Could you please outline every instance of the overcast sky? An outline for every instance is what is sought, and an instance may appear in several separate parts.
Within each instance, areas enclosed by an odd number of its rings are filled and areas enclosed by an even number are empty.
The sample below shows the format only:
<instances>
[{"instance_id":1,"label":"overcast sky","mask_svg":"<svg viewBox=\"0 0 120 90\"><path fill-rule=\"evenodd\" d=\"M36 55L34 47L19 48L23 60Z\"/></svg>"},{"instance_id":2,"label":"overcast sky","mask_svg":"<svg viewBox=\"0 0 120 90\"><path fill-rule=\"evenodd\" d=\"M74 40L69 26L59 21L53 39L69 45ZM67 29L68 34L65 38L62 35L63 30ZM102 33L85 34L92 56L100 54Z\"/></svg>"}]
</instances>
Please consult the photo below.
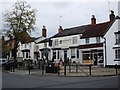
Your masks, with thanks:
<instances>
[{"instance_id":1,"label":"overcast sky","mask_svg":"<svg viewBox=\"0 0 120 90\"><path fill-rule=\"evenodd\" d=\"M57 33L58 26L61 25L62 25L63 29L65 28L69 28L83 25L90 24L91 21L90 20L92 15L95 15L97 22L98 23L106 21L110 20L109 19L108 15L109 17L110 11L108 10L113 10L115 13L115 15L118 15L118 1L120 0L28 0L30 1L25 0L31 5L32 8L37 10L36 15L36 29L34 33L33 31L33 36L37 36L37 37L41 36L41 30L43 25L45 25L47 29L47 37L49 37ZM4 1L0 1L0 21L0 30L2 30L4 29L3 25L4 21L3 22L4 15L6 12L10 12L12 9L12 7L17 0L2 0ZM61 18L59 17L62 16Z\"/></svg>"}]
</instances>

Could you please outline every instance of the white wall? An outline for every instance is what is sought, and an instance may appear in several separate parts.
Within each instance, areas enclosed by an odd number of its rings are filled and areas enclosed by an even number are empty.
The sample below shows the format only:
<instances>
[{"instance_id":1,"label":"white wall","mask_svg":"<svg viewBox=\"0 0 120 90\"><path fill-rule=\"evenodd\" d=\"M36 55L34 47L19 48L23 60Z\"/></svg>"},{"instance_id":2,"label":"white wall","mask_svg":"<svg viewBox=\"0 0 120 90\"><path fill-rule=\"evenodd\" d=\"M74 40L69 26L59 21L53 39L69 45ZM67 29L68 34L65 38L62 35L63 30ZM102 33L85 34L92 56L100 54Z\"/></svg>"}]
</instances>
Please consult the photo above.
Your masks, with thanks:
<instances>
[{"instance_id":1,"label":"white wall","mask_svg":"<svg viewBox=\"0 0 120 90\"><path fill-rule=\"evenodd\" d=\"M96 37L93 37L89 38L89 44L93 44L96 43ZM86 44L86 39L80 39L80 44L82 45ZM103 38L100 37L100 43L102 43L104 41Z\"/></svg>"},{"instance_id":2,"label":"white wall","mask_svg":"<svg viewBox=\"0 0 120 90\"><path fill-rule=\"evenodd\" d=\"M71 35L73 36L68 36L55 38L52 38L53 42L53 44L52 48L61 48L59 47L64 48L69 48L71 46L76 46L80 44L80 43L79 39L80 41L79 37L80 39L79 35ZM73 37L77 37L77 42L78 43L74 44L72 42ZM57 38L58 39L58 43L59 43L57 47L56 45L55 47L54 42ZM62 44L60 44L60 40L62 40Z\"/></svg>"},{"instance_id":3,"label":"white wall","mask_svg":"<svg viewBox=\"0 0 120 90\"><path fill-rule=\"evenodd\" d=\"M115 57L115 52L113 48L113 47L115 44L115 36L114 32L117 32L118 30L118 21L117 19L109 30L104 37L106 38L106 44L107 58L107 65L114 65L118 63L117 61L114 61ZM104 49L104 51L105 51L105 50Z\"/></svg>"}]
</instances>

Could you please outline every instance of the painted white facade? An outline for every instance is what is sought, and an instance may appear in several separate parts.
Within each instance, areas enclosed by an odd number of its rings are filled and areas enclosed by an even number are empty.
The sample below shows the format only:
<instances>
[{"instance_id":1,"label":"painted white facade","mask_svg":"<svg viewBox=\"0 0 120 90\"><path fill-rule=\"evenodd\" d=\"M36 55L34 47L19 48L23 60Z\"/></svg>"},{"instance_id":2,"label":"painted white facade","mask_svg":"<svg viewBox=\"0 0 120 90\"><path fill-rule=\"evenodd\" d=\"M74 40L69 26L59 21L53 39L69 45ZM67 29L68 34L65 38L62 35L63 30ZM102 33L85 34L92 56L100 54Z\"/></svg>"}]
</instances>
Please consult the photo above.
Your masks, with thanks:
<instances>
[{"instance_id":1,"label":"painted white facade","mask_svg":"<svg viewBox=\"0 0 120 90\"><path fill-rule=\"evenodd\" d=\"M32 42L23 44L21 43L19 43L19 49L18 47L17 57L22 57L24 61L25 59L28 60L30 55L30 59L34 60L33 61L37 60L38 56L34 53L37 52L39 53L39 48L41 47L45 47L38 44L35 44L38 42L46 38L42 37L41 37ZM23 54L24 52L24 56ZM27 51L26 52L26 50L27 50Z\"/></svg>"},{"instance_id":2,"label":"painted white facade","mask_svg":"<svg viewBox=\"0 0 120 90\"><path fill-rule=\"evenodd\" d=\"M54 60L58 62L61 58L63 61L68 58L72 60L73 61L79 62L79 63L83 64L83 56L85 52L89 52L87 53L90 54L89 60L93 60L91 61L94 62L94 57L98 57L96 58L99 59L100 59L99 54L103 54L104 67L106 65L111 65L120 64L120 61L114 61L115 59L115 49L112 48L116 47L120 47L120 45L115 45L116 41L116 37L114 33L120 31L120 19L116 19L115 21L107 32L104 36L104 37L99 36L100 40L99 38L100 41L97 41L97 38L99 37L92 37L81 39L82 34L79 34L67 36L52 38L51 37L52 42L52 46L49 46L49 42L41 43L37 43L45 39L46 38L42 37L38 39L33 42L26 44L21 44L20 42L20 46L18 50L18 57L22 57L25 59L27 57L23 57L23 55L22 50L23 50L27 49L31 51L30 52L29 56L31 56L31 59L36 60L38 57L38 56L35 55L34 52L39 52L39 59L43 59L44 49L46 48L50 49L48 51L48 60L52 60L53 56L54 58ZM99 43L103 43L103 47L84 48L82 49L79 48L80 45L84 45L99 44ZM86 44L86 39L89 39L89 42L87 43ZM97 53L96 51L92 53L91 52L95 50L97 50ZM120 14L120 9L118 13ZM99 60L97 60L98 63ZM26 56L25 54L24 56Z\"/></svg>"},{"instance_id":3,"label":"painted white facade","mask_svg":"<svg viewBox=\"0 0 120 90\"><path fill-rule=\"evenodd\" d=\"M119 28L120 20L120 19L117 19L113 24L109 30L104 37L106 38L106 56L107 61L106 65L111 65L120 64L119 62L120 62L120 61L113 61L115 60L115 49L112 48L116 47L115 42L116 44L116 38L114 33L119 31L120 29L119 30L120 26ZM105 47L104 49L104 54L105 56ZM105 62L104 63L105 65ZM104 58L105 58L105 57L104 57Z\"/></svg>"},{"instance_id":4,"label":"painted white facade","mask_svg":"<svg viewBox=\"0 0 120 90\"><path fill-rule=\"evenodd\" d=\"M56 51L56 59L54 60L60 60L61 57L64 62L64 57L65 59L64 54L64 50L67 49L67 57L73 61L79 62L79 63L83 64L83 59L82 55L83 57L82 52L85 51L89 51L93 49L94 51L94 49L98 49L103 50L103 46L102 48L94 48L80 49L77 47L80 45L86 45L86 40L84 39L80 39L80 36L83 34L80 34L76 35L66 36L64 37L52 38L53 42L52 46L53 44L53 46L51 47L56 49L56 50L53 51ZM93 38L89 38L89 43L87 44L93 44L97 43L96 41L96 37L91 37ZM75 56L73 59L71 55L73 53L71 51L72 49L76 50L74 52ZM99 43L102 43L104 41L103 38L100 37L100 42ZM73 39L75 36L77 41L73 43ZM60 55L58 59L57 57L58 56L57 52L60 51ZM56 46L55 43L57 39L58 43ZM61 48L61 50L57 50L58 49L56 48ZM77 56L77 52L78 54L80 56ZM78 49L79 53L77 51ZM62 44L61 42L62 40Z\"/></svg>"}]
</instances>

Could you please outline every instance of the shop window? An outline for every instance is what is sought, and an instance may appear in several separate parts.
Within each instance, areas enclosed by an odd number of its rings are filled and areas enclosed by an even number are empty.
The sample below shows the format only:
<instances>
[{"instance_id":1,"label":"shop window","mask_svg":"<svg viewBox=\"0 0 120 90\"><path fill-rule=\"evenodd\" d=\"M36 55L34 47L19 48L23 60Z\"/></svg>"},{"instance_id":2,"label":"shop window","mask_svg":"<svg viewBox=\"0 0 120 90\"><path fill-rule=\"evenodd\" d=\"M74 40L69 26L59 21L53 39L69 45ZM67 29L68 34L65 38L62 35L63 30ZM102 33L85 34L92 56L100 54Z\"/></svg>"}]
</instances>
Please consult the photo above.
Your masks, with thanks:
<instances>
[{"instance_id":1,"label":"shop window","mask_svg":"<svg viewBox=\"0 0 120 90\"><path fill-rule=\"evenodd\" d=\"M83 60L90 60L91 58L91 56L90 51L84 51L86 52L82 52L83 56Z\"/></svg>"}]
</instances>

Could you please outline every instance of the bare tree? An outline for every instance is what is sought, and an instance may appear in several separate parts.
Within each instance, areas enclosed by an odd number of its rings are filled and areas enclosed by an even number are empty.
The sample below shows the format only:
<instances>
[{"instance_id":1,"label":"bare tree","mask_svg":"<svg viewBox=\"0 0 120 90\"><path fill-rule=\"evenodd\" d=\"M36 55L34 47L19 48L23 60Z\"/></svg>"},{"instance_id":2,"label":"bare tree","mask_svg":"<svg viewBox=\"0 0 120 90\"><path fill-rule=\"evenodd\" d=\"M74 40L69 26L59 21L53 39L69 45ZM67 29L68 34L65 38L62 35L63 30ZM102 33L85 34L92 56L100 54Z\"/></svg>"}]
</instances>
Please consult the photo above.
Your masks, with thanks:
<instances>
[{"instance_id":1,"label":"bare tree","mask_svg":"<svg viewBox=\"0 0 120 90\"><path fill-rule=\"evenodd\" d=\"M30 32L31 34L32 29L33 31L35 27L34 27L36 19L35 16L35 11L36 11L35 9L31 9L31 6L26 3L28 2L23 1L19 1L15 3L11 12L10 13L6 13L5 16L5 25L8 30L7 34L9 35L7 36L13 37L15 41L13 51L14 56L13 56L16 61L17 51L17 50L20 40L19 34L23 31L26 32Z\"/></svg>"}]
</instances>

